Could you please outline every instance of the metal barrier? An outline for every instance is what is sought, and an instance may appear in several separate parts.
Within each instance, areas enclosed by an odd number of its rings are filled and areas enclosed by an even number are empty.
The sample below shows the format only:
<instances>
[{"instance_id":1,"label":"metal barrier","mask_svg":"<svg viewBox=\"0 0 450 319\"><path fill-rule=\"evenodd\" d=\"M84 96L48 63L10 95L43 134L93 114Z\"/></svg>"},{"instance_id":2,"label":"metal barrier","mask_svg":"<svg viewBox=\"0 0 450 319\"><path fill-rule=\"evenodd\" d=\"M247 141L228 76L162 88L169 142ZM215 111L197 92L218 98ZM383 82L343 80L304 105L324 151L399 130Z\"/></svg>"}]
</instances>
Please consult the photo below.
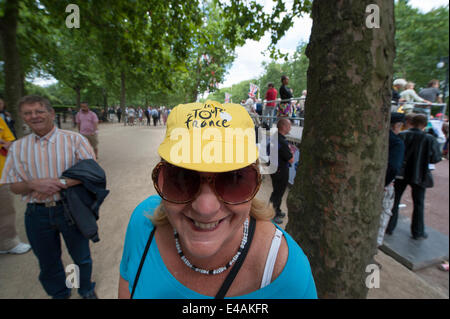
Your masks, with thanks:
<instances>
[{"instance_id":1,"label":"metal barrier","mask_svg":"<svg viewBox=\"0 0 450 319\"><path fill-rule=\"evenodd\" d=\"M407 105L422 106L430 106L430 108L435 107L441 107L441 112L442 114L439 119L443 120L446 111L447 103L434 103L412 102L408 102L404 101L396 103L395 101L392 101L391 104L392 107L396 106L397 110L404 105L409 104ZM257 122L261 123L262 120L271 118L275 123L278 118L285 118L290 120L295 125L302 127L304 126L304 117L281 117L273 115L274 116L267 116L260 115L256 113L250 113L250 116ZM282 100L282 99L271 100L267 101L263 101L263 111L268 103L277 103L273 107L275 111L279 103L296 101L305 100L305 97L293 97L295 98L286 99Z\"/></svg>"},{"instance_id":2,"label":"metal barrier","mask_svg":"<svg viewBox=\"0 0 450 319\"><path fill-rule=\"evenodd\" d=\"M273 115L273 116L267 116L260 115L256 113L250 113L250 115L253 119L257 119L253 121L261 123L261 120L266 119L272 119L275 123L277 119L282 118L289 119L295 124L299 124L297 125L303 127L304 123L304 118L300 117L281 117ZM276 105L274 106L269 106L274 108L275 111L279 103L296 101L305 100L305 98L303 97L293 97L295 98L285 99L280 99L265 101L263 101L263 112L266 107L267 103L276 103ZM244 107L247 105L243 105Z\"/></svg>"},{"instance_id":3,"label":"metal barrier","mask_svg":"<svg viewBox=\"0 0 450 319\"><path fill-rule=\"evenodd\" d=\"M445 114L447 109L447 104L445 103L434 103L414 102L408 102L404 101L398 102L392 101L391 103L391 107L397 106L397 110L405 105L406 105L420 106L430 107L430 112L433 107L440 107L442 115L441 115L440 119L443 120Z\"/></svg>"},{"instance_id":4,"label":"metal barrier","mask_svg":"<svg viewBox=\"0 0 450 319\"><path fill-rule=\"evenodd\" d=\"M285 137L292 143L298 146L300 144L302 131L304 126L304 117L291 117L267 116L261 115L252 112L250 115L254 120L256 128L260 127L264 119L272 119L274 124L278 119L282 118L291 120L293 127L294 134L290 134ZM437 107L441 107L442 116L438 119L443 120L445 113L447 104L443 103L435 103L411 102L399 102L398 104L393 100L391 106L396 106L398 110L404 104L411 104L415 106L424 106ZM292 98L283 100L279 99L275 100L265 101L263 103L263 111L267 103L276 102L277 104L273 107L275 111L278 103L282 102L288 102L300 100L305 98ZM244 107L247 105L243 105Z\"/></svg>"}]
</instances>

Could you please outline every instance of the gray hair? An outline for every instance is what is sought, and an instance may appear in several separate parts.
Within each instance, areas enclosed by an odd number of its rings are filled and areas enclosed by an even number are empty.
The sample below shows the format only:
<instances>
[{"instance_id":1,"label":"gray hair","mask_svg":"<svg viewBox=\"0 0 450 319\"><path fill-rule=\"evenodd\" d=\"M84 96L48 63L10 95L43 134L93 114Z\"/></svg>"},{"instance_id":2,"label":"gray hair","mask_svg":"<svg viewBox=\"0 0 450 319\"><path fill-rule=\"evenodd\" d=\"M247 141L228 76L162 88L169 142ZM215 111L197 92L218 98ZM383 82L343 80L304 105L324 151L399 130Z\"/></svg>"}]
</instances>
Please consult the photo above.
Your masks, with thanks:
<instances>
[{"instance_id":1,"label":"gray hair","mask_svg":"<svg viewBox=\"0 0 450 319\"><path fill-rule=\"evenodd\" d=\"M408 82L404 79L401 78L399 79L394 80L393 84L394 86L398 86L405 87L407 83Z\"/></svg>"},{"instance_id":2,"label":"gray hair","mask_svg":"<svg viewBox=\"0 0 450 319\"><path fill-rule=\"evenodd\" d=\"M21 111L22 106L26 104L33 104L38 103L45 107L49 112L55 111L54 110L49 100L43 97L36 95L28 95L23 97L19 100L18 107L19 111Z\"/></svg>"}]
</instances>

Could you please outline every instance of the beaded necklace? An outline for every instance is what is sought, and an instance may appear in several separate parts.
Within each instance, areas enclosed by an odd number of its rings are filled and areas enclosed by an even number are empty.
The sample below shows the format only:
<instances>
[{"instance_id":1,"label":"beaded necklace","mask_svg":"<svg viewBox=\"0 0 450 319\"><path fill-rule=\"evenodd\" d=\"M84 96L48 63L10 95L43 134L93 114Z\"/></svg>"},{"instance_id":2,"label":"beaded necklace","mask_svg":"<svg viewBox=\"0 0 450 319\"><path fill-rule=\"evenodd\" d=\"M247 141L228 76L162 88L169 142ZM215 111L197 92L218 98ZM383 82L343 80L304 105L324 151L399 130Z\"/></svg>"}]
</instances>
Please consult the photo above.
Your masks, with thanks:
<instances>
[{"instance_id":1,"label":"beaded necklace","mask_svg":"<svg viewBox=\"0 0 450 319\"><path fill-rule=\"evenodd\" d=\"M208 275L214 275L219 274L225 271L233 265L241 254L245 247L247 243L248 231L249 222L248 217L244 223L243 237L237 253L225 266L212 270L207 270L199 268L192 264L184 255L182 251L181 246L179 242L179 236L176 230L174 228L174 235L177 251L181 259L184 263L186 265L193 270L200 273Z\"/></svg>"}]
</instances>

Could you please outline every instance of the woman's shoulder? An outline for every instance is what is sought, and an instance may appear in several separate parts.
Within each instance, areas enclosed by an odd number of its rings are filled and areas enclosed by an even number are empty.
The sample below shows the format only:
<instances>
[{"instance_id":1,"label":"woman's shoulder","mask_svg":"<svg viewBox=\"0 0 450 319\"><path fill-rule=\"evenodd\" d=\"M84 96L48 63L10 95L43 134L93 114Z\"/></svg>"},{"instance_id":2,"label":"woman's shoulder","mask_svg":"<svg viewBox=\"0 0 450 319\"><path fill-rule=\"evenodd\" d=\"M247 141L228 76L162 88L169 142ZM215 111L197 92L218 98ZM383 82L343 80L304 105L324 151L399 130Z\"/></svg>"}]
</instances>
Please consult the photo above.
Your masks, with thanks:
<instances>
[{"instance_id":1,"label":"woman's shoulder","mask_svg":"<svg viewBox=\"0 0 450 319\"><path fill-rule=\"evenodd\" d=\"M157 195L152 195L147 198L143 201L137 205L132 214L130 219L129 226L137 230L143 228L148 229L149 227L153 229L153 225L150 219L154 212L161 202L161 198Z\"/></svg>"},{"instance_id":2,"label":"woman's shoulder","mask_svg":"<svg viewBox=\"0 0 450 319\"><path fill-rule=\"evenodd\" d=\"M260 292L274 298L317 298L317 294L315 290L315 285L308 259L299 244L282 228L270 222L262 224L265 231L266 240L271 242L277 228L283 235L273 272L272 283Z\"/></svg>"},{"instance_id":3,"label":"woman's shoulder","mask_svg":"<svg viewBox=\"0 0 450 319\"><path fill-rule=\"evenodd\" d=\"M276 225L270 221L259 221L259 227L262 234L260 236L267 240L270 244L275 234L276 229L280 230L283 235L283 241L286 245L285 248L288 249L290 254L292 251L292 254L306 257L303 251L296 241L291 237L287 231ZM280 245L280 250L282 247Z\"/></svg>"}]
</instances>

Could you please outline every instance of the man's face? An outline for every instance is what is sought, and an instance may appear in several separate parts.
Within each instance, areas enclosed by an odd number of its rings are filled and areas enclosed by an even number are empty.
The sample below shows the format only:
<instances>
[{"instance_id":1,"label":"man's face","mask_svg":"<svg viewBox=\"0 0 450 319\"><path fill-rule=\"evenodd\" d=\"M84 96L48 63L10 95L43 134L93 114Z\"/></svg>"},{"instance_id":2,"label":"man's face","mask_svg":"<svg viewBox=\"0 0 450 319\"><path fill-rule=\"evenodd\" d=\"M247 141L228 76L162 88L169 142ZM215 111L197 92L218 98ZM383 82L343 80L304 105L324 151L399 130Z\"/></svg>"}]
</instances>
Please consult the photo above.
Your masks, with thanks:
<instances>
[{"instance_id":1,"label":"man's face","mask_svg":"<svg viewBox=\"0 0 450 319\"><path fill-rule=\"evenodd\" d=\"M287 77L283 80L283 84L286 85L288 85L289 81L289 78Z\"/></svg>"},{"instance_id":2,"label":"man's face","mask_svg":"<svg viewBox=\"0 0 450 319\"><path fill-rule=\"evenodd\" d=\"M392 129L392 130L396 135L400 133L401 132L404 125L402 122L398 122L396 123L395 123Z\"/></svg>"},{"instance_id":3,"label":"man's face","mask_svg":"<svg viewBox=\"0 0 450 319\"><path fill-rule=\"evenodd\" d=\"M292 123L288 122L286 128L286 134L290 134L289 133L291 130L291 124Z\"/></svg>"},{"instance_id":4,"label":"man's face","mask_svg":"<svg viewBox=\"0 0 450 319\"><path fill-rule=\"evenodd\" d=\"M81 111L85 112L85 113L89 111L89 108L87 104L84 103L80 105L80 107Z\"/></svg>"},{"instance_id":5,"label":"man's face","mask_svg":"<svg viewBox=\"0 0 450 319\"><path fill-rule=\"evenodd\" d=\"M54 111L50 111L44 106L37 102L35 103L22 105L20 113L23 120L31 129L35 134L39 136L43 136L50 132L54 125L55 114Z\"/></svg>"},{"instance_id":6,"label":"man's face","mask_svg":"<svg viewBox=\"0 0 450 319\"><path fill-rule=\"evenodd\" d=\"M283 135L288 135L291 130L291 125L290 121L287 121L280 127L279 132Z\"/></svg>"}]
</instances>

